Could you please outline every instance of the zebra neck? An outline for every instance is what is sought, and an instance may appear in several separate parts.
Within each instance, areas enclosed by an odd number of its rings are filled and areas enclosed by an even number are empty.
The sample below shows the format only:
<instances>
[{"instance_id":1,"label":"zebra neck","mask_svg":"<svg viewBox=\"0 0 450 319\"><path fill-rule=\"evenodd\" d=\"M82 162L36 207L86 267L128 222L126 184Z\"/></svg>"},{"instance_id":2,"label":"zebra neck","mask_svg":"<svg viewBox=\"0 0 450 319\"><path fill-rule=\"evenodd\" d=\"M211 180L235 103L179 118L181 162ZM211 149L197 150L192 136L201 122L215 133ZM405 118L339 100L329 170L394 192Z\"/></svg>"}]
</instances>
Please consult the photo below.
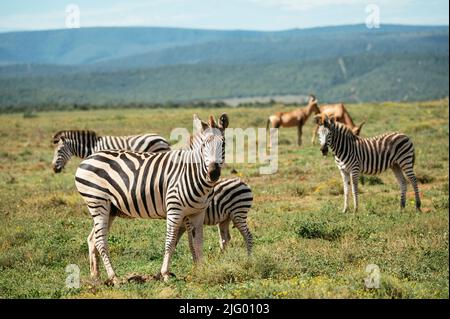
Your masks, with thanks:
<instances>
[{"instance_id":1,"label":"zebra neck","mask_svg":"<svg viewBox=\"0 0 450 319\"><path fill-rule=\"evenodd\" d=\"M98 151L96 148L98 144L98 139L89 139L86 141L81 140L77 142L73 140L70 141L71 148L73 155L81 158L85 158L91 155L95 152Z\"/></svg>"},{"instance_id":2,"label":"zebra neck","mask_svg":"<svg viewBox=\"0 0 450 319\"><path fill-rule=\"evenodd\" d=\"M199 188L204 192L202 193L208 193L210 189L214 188L215 182L209 181L208 174L208 168L203 158L202 153L202 148L192 150L188 151L189 153L188 157L189 163L193 163L198 167L197 173L197 177L195 180L195 182Z\"/></svg>"},{"instance_id":3,"label":"zebra neck","mask_svg":"<svg viewBox=\"0 0 450 319\"><path fill-rule=\"evenodd\" d=\"M344 131L342 131L338 128L334 128L332 136L329 145L335 156L341 160L349 154L354 154L355 142L355 138Z\"/></svg>"}]
</instances>

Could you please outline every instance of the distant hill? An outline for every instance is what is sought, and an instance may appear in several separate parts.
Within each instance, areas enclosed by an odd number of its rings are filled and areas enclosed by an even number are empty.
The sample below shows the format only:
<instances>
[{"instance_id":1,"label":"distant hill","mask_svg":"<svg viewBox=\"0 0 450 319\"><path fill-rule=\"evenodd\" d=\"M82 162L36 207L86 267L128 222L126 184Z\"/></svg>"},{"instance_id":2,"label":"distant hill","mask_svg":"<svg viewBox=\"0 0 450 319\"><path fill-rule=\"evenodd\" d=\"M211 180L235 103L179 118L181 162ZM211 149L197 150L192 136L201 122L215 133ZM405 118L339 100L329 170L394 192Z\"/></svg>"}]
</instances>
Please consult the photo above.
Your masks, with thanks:
<instances>
[{"instance_id":1,"label":"distant hill","mask_svg":"<svg viewBox=\"0 0 450 319\"><path fill-rule=\"evenodd\" d=\"M447 97L449 80L448 71L449 36L447 27L431 27L386 25L376 30L368 29L363 25L288 30L276 32L199 30L168 28L93 28L47 31L0 33L0 110L47 105L95 104L108 105L114 104L182 102L263 96L317 94L322 101L342 101L346 102L400 100L420 100Z\"/></svg>"}]
</instances>

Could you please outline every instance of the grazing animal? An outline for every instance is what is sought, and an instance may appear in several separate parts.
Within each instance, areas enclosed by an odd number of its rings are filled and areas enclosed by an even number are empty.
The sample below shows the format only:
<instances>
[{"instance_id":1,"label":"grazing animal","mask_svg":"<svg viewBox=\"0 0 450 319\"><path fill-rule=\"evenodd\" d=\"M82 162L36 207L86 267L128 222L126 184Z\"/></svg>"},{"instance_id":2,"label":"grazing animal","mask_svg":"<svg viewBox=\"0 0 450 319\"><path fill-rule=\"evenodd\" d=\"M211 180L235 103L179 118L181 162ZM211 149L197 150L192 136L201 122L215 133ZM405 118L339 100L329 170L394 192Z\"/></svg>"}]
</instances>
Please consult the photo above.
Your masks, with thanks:
<instances>
[{"instance_id":1,"label":"grazing animal","mask_svg":"<svg viewBox=\"0 0 450 319\"><path fill-rule=\"evenodd\" d=\"M390 168L394 173L400 186L401 194L400 204L401 208L405 208L406 198L406 191L407 187L405 175L409 180L414 188L416 209L420 211L421 204L417 180L413 170L415 159L414 147L410 138L401 133L386 133L382 135L370 138L364 138L357 136L346 126L322 114L316 117L322 154L326 155L328 151L328 146L333 151L336 163L342 176L344 189L344 207L343 211L346 212L348 207L349 183L351 181L355 213L358 208L358 179L360 173L372 175L378 174Z\"/></svg>"},{"instance_id":2,"label":"grazing animal","mask_svg":"<svg viewBox=\"0 0 450 319\"><path fill-rule=\"evenodd\" d=\"M355 125L350 115L342 102L337 104L328 104L320 106L320 113L325 115L329 117L333 117L336 121L344 124L350 128L354 134L359 136L363 125L365 124L365 120L358 126ZM316 125L313 131L312 144L315 144L315 142L319 125Z\"/></svg>"},{"instance_id":3,"label":"grazing animal","mask_svg":"<svg viewBox=\"0 0 450 319\"><path fill-rule=\"evenodd\" d=\"M248 255L251 255L253 243L253 238L247 224L247 214L252 205L253 199L252 191L249 186L238 178L220 180L214 187L212 193L212 198L210 204L207 208L205 216L204 225L218 225L220 249L224 251L231 238L229 230L230 221L239 230L245 241ZM185 227L182 226L178 235L178 241L185 231ZM191 238L189 242L191 246Z\"/></svg>"},{"instance_id":4,"label":"grazing animal","mask_svg":"<svg viewBox=\"0 0 450 319\"><path fill-rule=\"evenodd\" d=\"M302 130L303 126L314 111L317 115L320 111L318 107L317 100L314 95L311 95L308 102L308 106L289 112L277 112L269 117L267 121L267 131L269 128L290 127L297 127L298 131L298 145L302 145Z\"/></svg>"},{"instance_id":5,"label":"grazing animal","mask_svg":"<svg viewBox=\"0 0 450 319\"><path fill-rule=\"evenodd\" d=\"M212 115L207 123L203 122L194 114L194 124L198 131L201 142L199 148L184 150L175 150L163 153L139 153L127 151L102 151L95 153L80 163L75 175L75 183L77 188L87 205L94 222L94 226L88 238L91 276L95 279L98 275L97 253L101 256L108 275L108 282L115 284L119 283L110 261L107 240L108 232L115 217L150 218L166 219L167 229L163 263L159 274L165 281L169 279L169 268L171 257L176 246L179 229L185 221L193 242L190 246L195 263L202 259L203 227L205 212L210 203L212 190L219 179L225 155L224 131L229 122L227 114L222 114L217 125Z\"/></svg>"},{"instance_id":6,"label":"grazing animal","mask_svg":"<svg viewBox=\"0 0 450 319\"><path fill-rule=\"evenodd\" d=\"M54 156L52 162L52 166L55 173L60 173L72 156L76 156L84 159L94 153L103 150L126 150L138 152L165 152L170 150L170 146L164 138L155 134L146 134L130 136L98 136L95 131L81 130L67 130L60 131L53 136L53 143L55 147Z\"/></svg>"}]
</instances>

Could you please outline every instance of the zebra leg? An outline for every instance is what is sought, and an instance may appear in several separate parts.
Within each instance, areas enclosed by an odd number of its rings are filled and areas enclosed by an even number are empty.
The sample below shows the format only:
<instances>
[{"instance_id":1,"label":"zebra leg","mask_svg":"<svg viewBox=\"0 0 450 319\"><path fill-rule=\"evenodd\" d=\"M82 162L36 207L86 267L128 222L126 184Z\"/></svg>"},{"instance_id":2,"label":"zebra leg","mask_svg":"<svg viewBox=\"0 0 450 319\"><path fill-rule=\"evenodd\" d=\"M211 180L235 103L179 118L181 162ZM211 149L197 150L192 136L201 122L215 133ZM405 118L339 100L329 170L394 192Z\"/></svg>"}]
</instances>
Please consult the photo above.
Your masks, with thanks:
<instances>
[{"instance_id":1,"label":"zebra leg","mask_svg":"<svg viewBox=\"0 0 450 319\"><path fill-rule=\"evenodd\" d=\"M253 242L253 237L248 227L247 221L246 218L246 212L240 215L239 217L239 214L235 215L233 219L233 223L235 227L239 230L244 239L246 244L247 252L248 256L250 256L252 252Z\"/></svg>"},{"instance_id":2,"label":"zebra leg","mask_svg":"<svg viewBox=\"0 0 450 319\"><path fill-rule=\"evenodd\" d=\"M219 237L219 241L221 252L224 252L226 248L228 243L231 239L231 237L229 229L230 220L228 219L218 224Z\"/></svg>"},{"instance_id":3,"label":"zebra leg","mask_svg":"<svg viewBox=\"0 0 450 319\"><path fill-rule=\"evenodd\" d=\"M177 236L179 232L179 229L183 223L182 212L178 210L172 210L167 213L167 228L166 235L165 250L163 262L160 273L164 281L168 281L170 276L169 269L170 262L172 255L177 243Z\"/></svg>"},{"instance_id":4,"label":"zebra leg","mask_svg":"<svg viewBox=\"0 0 450 319\"><path fill-rule=\"evenodd\" d=\"M180 226L177 237L176 244L177 246L179 242L179 241L186 230L188 230L188 240L189 246L194 262L196 257L194 253L194 248L192 239L192 235L190 229L191 229L189 224L188 221L185 221L185 225Z\"/></svg>"},{"instance_id":5,"label":"zebra leg","mask_svg":"<svg viewBox=\"0 0 450 319\"><path fill-rule=\"evenodd\" d=\"M191 252L194 263L198 260L195 259L197 258L195 252L193 241L192 231L193 229L188 218L186 218L185 221L185 225L184 227L182 226L183 229L187 229L188 233L188 240L189 248Z\"/></svg>"},{"instance_id":6,"label":"zebra leg","mask_svg":"<svg viewBox=\"0 0 450 319\"><path fill-rule=\"evenodd\" d=\"M114 218L110 214L111 205L109 202L102 205L98 205L97 208L92 209L92 208L89 209L94 221L94 243L95 247L102 259L106 270L107 271L108 279L107 283L111 283L115 285L119 284L118 278L117 278L112 266L110 259L107 239L109 230L111 225Z\"/></svg>"},{"instance_id":7,"label":"zebra leg","mask_svg":"<svg viewBox=\"0 0 450 319\"><path fill-rule=\"evenodd\" d=\"M358 184L359 174L359 170L353 170L350 175L351 175L352 186L352 190L354 203L354 212L356 213L358 210Z\"/></svg>"},{"instance_id":8,"label":"zebra leg","mask_svg":"<svg viewBox=\"0 0 450 319\"><path fill-rule=\"evenodd\" d=\"M186 227L184 226L180 226L179 230L178 231L176 242L176 244L177 246L182 236L186 230Z\"/></svg>"},{"instance_id":9,"label":"zebra leg","mask_svg":"<svg viewBox=\"0 0 450 319\"><path fill-rule=\"evenodd\" d=\"M402 171L402 170L399 165L395 164L392 168L392 170L394 173L394 174L396 177L400 187L401 195L400 202L400 206L402 209L405 208L406 200L407 183Z\"/></svg>"},{"instance_id":10,"label":"zebra leg","mask_svg":"<svg viewBox=\"0 0 450 319\"><path fill-rule=\"evenodd\" d=\"M98 257L98 252L96 248L95 247L95 239L94 241L95 228L93 227L91 232L88 237L87 240L89 251L90 269L91 279L96 280L98 280L99 276Z\"/></svg>"},{"instance_id":11,"label":"zebra leg","mask_svg":"<svg viewBox=\"0 0 450 319\"><path fill-rule=\"evenodd\" d=\"M193 246L195 257L196 257L194 261L197 263L201 261L203 257L203 250L202 252L203 244L203 228L205 212L204 211L202 212L197 214L189 217L190 224L192 227L191 233L193 242Z\"/></svg>"},{"instance_id":12,"label":"zebra leg","mask_svg":"<svg viewBox=\"0 0 450 319\"><path fill-rule=\"evenodd\" d=\"M412 185L414 190L415 195L415 199L416 209L417 211L421 212L421 202L420 195L418 187L417 179L414 173L412 164L407 164L402 166L402 169L406 176L408 178Z\"/></svg>"},{"instance_id":13,"label":"zebra leg","mask_svg":"<svg viewBox=\"0 0 450 319\"><path fill-rule=\"evenodd\" d=\"M349 188L350 180L350 174L343 170L340 170L341 175L343 180L344 198L344 204L343 213L346 213L348 209Z\"/></svg>"}]
</instances>

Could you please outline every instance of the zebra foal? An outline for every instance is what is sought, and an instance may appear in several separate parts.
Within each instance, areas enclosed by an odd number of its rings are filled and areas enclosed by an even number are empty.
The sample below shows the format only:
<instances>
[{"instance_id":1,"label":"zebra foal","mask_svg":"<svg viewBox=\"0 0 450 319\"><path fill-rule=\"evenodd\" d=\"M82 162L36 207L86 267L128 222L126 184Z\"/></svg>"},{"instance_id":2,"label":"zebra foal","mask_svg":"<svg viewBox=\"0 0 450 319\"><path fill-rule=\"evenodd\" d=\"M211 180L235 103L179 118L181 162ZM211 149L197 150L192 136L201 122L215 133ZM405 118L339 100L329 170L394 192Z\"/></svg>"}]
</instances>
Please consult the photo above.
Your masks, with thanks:
<instances>
[{"instance_id":1,"label":"zebra foal","mask_svg":"<svg viewBox=\"0 0 450 319\"><path fill-rule=\"evenodd\" d=\"M238 178L220 180L213 188L211 197L211 201L205 213L204 225L218 225L219 240L221 252L225 250L231 238L229 228L231 222L239 231L244 239L248 255L252 255L253 237L248 227L247 220L247 216L253 201L253 195L249 186ZM182 226L179 231L177 243L187 228ZM188 243L191 245L191 238Z\"/></svg>"},{"instance_id":2,"label":"zebra foal","mask_svg":"<svg viewBox=\"0 0 450 319\"><path fill-rule=\"evenodd\" d=\"M75 175L75 183L77 188L87 205L94 222L94 226L88 238L91 276L95 279L99 276L97 254L101 257L108 275L108 281L114 284L119 283L110 261L107 240L109 229L115 217L148 218L166 219L167 228L164 257L160 275L164 280L168 280L170 261L177 242L179 229L186 221L192 242L190 246L195 262L202 259L203 227L205 212L211 199L211 191L219 179L225 155L224 131L229 122L227 114L222 114L217 125L212 115L207 124L194 115L194 124L199 130L200 147L187 150L175 150L163 153L141 153L126 151L101 151L93 154L80 164Z\"/></svg>"},{"instance_id":3,"label":"zebra foal","mask_svg":"<svg viewBox=\"0 0 450 319\"><path fill-rule=\"evenodd\" d=\"M348 208L349 183L351 179L352 192L353 194L355 213L358 208L358 181L360 173L371 175L378 174L390 168L392 169L400 186L401 195L400 202L401 208L405 208L407 184L405 176L408 178L412 185L415 193L415 201L416 209L420 211L421 202L419 192L417 180L413 170L415 159L414 147L410 138L404 134L398 132L385 134L370 138L363 138L355 135L349 128L342 124L335 121L334 117L328 118L327 116L317 115L315 120L319 126L319 136L322 154L326 156L329 146L334 154L336 164L340 171L343 180L344 194L344 213Z\"/></svg>"},{"instance_id":4,"label":"zebra foal","mask_svg":"<svg viewBox=\"0 0 450 319\"><path fill-rule=\"evenodd\" d=\"M94 153L103 150L126 150L138 152L165 152L170 150L170 146L164 138L155 134L145 134L129 136L99 136L96 132L88 130L64 130L56 133L53 138L53 144L55 147L54 156L52 162L52 166L55 173L60 173L72 156L76 156L84 159Z\"/></svg>"}]
</instances>

